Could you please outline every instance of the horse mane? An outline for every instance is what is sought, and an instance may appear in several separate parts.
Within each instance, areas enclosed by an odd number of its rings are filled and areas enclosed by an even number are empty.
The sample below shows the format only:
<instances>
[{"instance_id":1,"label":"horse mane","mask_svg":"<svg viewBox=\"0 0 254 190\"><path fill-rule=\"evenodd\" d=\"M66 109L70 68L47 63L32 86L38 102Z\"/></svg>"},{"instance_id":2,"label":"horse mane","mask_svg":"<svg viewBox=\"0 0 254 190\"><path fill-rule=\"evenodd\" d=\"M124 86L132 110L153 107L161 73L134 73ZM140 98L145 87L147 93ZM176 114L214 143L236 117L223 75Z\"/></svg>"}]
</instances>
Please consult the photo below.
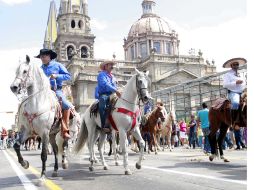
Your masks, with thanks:
<instances>
[{"instance_id":1,"label":"horse mane","mask_svg":"<svg viewBox=\"0 0 254 190\"><path fill-rule=\"evenodd\" d=\"M46 88L50 89L50 85L49 78L47 78L47 77L44 73L41 67L36 63L29 63L31 67L31 73L33 73L33 78L36 79L34 78L39 79L34 81L36 81L36 86L41 86L42 88Z\"/></svg>"}]
</instances>

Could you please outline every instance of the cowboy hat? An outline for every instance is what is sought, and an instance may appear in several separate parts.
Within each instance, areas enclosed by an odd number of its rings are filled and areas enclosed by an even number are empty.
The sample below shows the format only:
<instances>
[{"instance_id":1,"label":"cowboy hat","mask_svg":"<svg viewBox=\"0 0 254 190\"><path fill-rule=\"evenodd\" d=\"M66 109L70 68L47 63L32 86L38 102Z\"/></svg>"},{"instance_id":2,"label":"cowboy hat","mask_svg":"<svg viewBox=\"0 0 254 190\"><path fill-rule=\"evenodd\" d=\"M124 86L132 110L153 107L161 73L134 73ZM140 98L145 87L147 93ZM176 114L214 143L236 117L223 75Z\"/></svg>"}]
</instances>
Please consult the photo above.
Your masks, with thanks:
<instances>
[{"instance_id":1,"label":"cowboy hat","mask_svg":"<svg viewBox=\"0 0 254 190\"><path fill-rule=\"evenodd\" d=\"M104 70L104 66L108 64L111 64L115 65L117 63L115 61L107 60L103 62L99 65L99 66L101 70Z\"/></svg>"},{"instance_id":2,"label":"cowboy hat","mask_svg":"<svg viewBox=\"0 0 254 190\"><path fill-rule=\"evenodd\" d=\"M227 61L223 64L223 68L231 68L231 64L236 63L240 64L238 65L243 65L247 63L247 60L243 58L233 58Z\"/></svg>"},{"instance_id":3,"label":"cowboy hat","mask_svg":"<svg viewBox=\"0 0 254 190\"><path fill-rule=\"evenodd\" d=\"M40 58L41 55L50 55L51 60L52 59L54 59L58 56L57 55L53 50L49 49L41 49L39 55L35 56L35 58Z\"/></svg>"}]
</instances>

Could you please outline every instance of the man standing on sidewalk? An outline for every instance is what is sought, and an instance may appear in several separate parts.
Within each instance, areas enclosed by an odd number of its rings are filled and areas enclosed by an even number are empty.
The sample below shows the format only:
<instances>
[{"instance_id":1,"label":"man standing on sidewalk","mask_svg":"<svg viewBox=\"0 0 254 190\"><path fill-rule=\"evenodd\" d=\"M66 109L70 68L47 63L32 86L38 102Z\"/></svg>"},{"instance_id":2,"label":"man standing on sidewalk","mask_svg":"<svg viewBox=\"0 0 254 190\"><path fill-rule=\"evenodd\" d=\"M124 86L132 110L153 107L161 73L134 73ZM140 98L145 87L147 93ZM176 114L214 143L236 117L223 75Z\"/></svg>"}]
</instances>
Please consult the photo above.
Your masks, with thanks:
<instances>
[{"instance_id":1,"label":"man standing on sidewalk","mask_svg":"<svg viewBox=\"0 0 254 190\"><path fill-rule=\"evenodd\" d=\"M209 111L207 107L207 104L206 103L202 103L202 107L203 109L198 112L197 125L199 126L201 122L201 127L204 137L204 153L207 154L211 152L211 149L209 141L208 136L210 132L209 125L209 116L208 118Z\"/></svg>"}]
</instances>

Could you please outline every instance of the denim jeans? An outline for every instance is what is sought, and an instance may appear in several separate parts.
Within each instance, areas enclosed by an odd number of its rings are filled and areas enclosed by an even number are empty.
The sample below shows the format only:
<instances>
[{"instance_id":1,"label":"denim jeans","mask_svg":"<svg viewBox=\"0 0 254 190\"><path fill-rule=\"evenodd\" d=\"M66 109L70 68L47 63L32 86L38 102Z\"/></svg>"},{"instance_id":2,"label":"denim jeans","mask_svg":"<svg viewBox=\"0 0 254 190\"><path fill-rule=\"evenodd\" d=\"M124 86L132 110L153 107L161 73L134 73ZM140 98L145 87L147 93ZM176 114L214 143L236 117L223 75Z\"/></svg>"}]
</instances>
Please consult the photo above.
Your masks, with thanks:
<instances>
[{"instance_id":1,"label":"denim jeans","mask_svg":"<svg viewBox=\"0 0 254 190\"><path fill-rule=\"evenodd\" d=\"M209 152L211 152L211 149L208 136L210 132L210 131L209 127L205 128L202 128L202 129L204 136L204 151Z\"/></svg>"},{"instance_id":2,"label":"denim jeans","mask_svg":"<svg viewBox=\"0 0 254 190\"><path fill-rule=\"evenodd\" d=\"M195 148L196 140L196 132L192 131L191 130L189 137L190 138L189 141L190 147L192 144L194 149Z\"/></svg>"},{"instance_id":3,"label":"denim jeans","mask_svg":"<svg viewBox=\"0 0 254 190\"><path fill-rule=\"evenodd\" d=\"M73 107L73 105L66 99L65 95L64 95L62 90L59 89L55 91L57 97L59 101L60 99L62 102L62 108L63 110L67 110Z\"/></svg>"},{"instance_id":4,"label":"denim jeans","mask_svg":"<svg viewBox=\"0 0 254 190\"><path fill-rule=\"evenodd\" d=\"M99 98L99 110L101 121L101 126L102 128L105 127L105 123L108 116L109 100L109 96L107 95L101 95Z\"/></svg>"}]
</instances>

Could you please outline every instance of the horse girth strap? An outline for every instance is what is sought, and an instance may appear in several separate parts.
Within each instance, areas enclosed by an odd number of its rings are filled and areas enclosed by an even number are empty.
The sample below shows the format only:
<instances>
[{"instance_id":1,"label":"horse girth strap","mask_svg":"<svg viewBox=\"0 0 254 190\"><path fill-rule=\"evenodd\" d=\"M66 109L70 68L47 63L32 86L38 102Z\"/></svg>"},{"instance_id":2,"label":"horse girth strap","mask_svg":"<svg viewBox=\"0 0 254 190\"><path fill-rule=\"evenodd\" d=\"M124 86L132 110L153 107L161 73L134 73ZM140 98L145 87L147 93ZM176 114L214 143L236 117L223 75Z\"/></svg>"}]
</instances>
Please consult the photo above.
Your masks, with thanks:
<instances>
[{"instance_id":1,"label":"horse girth strap","mask_svg":"<svg viewBox=\"0 0 254 190\"><path fill-rule=\"evenodd\" d=\"M133 129L136 125L136 121L138 116L139 116L140 111L138 108L136 112L133 112L128 110L124 108L116 108L115 111L121 113L125 114L131 117L132 119L132 124L131 129ZM109 117L110 122L113 128L117 131L118 131L118 130L113 119L112 114L110 114Z\"/></svg>"}]
</instances>

